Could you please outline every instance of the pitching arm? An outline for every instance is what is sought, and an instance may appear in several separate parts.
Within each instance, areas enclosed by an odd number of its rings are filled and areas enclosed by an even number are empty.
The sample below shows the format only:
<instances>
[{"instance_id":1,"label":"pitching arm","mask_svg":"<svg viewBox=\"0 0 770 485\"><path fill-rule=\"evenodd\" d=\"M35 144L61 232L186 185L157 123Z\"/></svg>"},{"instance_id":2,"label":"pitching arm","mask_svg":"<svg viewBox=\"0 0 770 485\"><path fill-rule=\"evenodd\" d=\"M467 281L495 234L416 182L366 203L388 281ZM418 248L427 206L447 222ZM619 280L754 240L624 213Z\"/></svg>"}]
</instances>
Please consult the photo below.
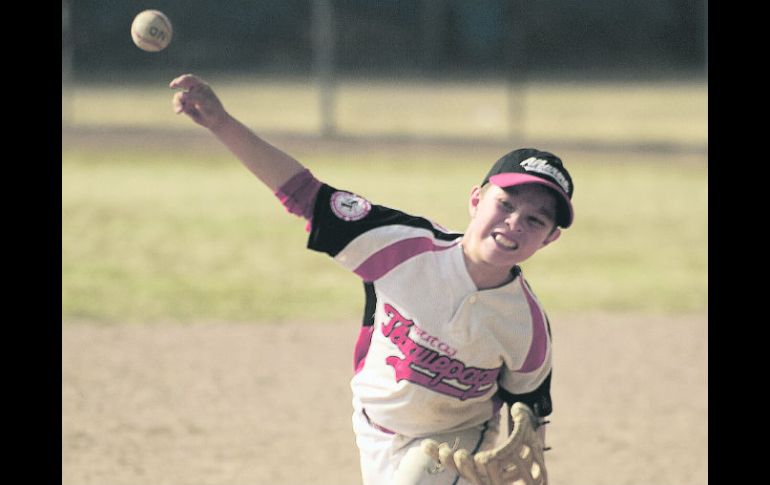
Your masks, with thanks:
<instances>
[{"instance_id":1,"label":"pitching arm","mask_svg":"<svg viewBox=\"0 0 770 485\"><path fill-rule=\"evenodd\" d=\"M198 124L210 130L250 171L270 189L275 192L293 177L306 168L295 159L262 139L226 111L221 102L209 85L195 75L185 74L170 81L169 88L181 89L173 95L172 103L176 114L184 113Z\"/></svg>"}]
</instances>

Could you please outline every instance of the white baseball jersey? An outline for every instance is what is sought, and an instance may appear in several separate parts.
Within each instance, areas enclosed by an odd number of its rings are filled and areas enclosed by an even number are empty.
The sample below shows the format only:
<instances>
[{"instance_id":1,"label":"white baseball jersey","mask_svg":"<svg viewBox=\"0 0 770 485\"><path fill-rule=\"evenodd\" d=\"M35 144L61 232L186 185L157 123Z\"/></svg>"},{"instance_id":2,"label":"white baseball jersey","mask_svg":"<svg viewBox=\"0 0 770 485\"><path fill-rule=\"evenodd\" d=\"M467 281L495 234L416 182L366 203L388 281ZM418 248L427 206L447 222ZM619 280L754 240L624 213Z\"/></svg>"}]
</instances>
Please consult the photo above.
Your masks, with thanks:
<instances>
[{"instance_id":1,"label":"white baseball jersey","mask_svg":"<svg viewBox=\"0 0 770 485\"><path fill-rule=\"evenodd\" d=\"M364 198L316 182L311 216L309 206L302 210L310 222L308 248L326 253L363 279L366 299L364 320L354 355L354 376L351 382L354 397L372 423L402 435L419 437L480 425L494 416L504 400L523 400L544 415L550 414L551 338L546 316L517 266L512 269L514 279L501 287L478 291L465 266L461 242L462 234L448 231L426 219L371 203ZM284 203L297 191L296 182L282 199Z\"/></svg>"}]
</instances>

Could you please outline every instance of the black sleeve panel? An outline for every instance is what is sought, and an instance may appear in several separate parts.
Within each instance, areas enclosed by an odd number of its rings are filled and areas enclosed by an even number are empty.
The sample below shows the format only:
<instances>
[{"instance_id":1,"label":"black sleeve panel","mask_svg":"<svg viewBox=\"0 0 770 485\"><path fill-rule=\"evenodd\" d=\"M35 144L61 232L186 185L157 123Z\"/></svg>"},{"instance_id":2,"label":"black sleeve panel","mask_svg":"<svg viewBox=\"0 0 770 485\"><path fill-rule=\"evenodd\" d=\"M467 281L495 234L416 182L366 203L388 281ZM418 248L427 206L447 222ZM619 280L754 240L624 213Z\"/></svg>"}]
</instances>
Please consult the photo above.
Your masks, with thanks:
<instances>
[{"instance_id":1,"label":"black sleeve panel","mask_svg":"<svg viewBox=\"0 0 770 485\"><path fill-rule=\"evenodd\" d=\"M552 370L543 382L538 388L531 392L523 394L513 394L505 391L501 386L498 391L498 397L510 405L516 402L521 402L529 406L537 416L542 417L550 415L552 411L552 403L550 393L550 389Z\"/></svg>"},{"instance_id":2,"label":"black sleeve panel","mask_svg":"<svg viewBox=\"0 0 770 485\"><path fill-rule=\"evenodd\" d=\"M355 238L368 231L378 227L398 224L427 229L433 232L434 236L438 239L449 241L456 239L460 234L441 231L425 218L413 216L387 207L372 204L368 213L362 218L358 220L346 221L334 214L331 205L331 198L338 190L324 183L317 196L313 215L311 231L308 240L308 249L326 253L333 257L341 251Z\"/></svg>"}]
</instances>

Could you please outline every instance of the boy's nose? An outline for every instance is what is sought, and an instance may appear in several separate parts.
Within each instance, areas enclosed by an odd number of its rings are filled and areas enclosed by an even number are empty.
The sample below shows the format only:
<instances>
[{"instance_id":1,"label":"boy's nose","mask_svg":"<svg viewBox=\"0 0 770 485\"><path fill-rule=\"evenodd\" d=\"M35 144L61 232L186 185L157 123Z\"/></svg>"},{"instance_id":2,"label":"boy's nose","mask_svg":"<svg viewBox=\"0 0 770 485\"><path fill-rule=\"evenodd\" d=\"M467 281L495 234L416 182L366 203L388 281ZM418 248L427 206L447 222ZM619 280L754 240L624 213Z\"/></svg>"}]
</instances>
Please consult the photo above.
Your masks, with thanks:
<instances>
[{"instance_id":1,"label":"boy's nose","mask_svg":"<svg viewBox=\"0 0 770 485\"><path fill-rule=\"evenodd\" d=\"M518 231L524 230L523 229L520 216L517 212L513 212L508 215L505 222L511 230Z\"/></svg>"}]
</instances>

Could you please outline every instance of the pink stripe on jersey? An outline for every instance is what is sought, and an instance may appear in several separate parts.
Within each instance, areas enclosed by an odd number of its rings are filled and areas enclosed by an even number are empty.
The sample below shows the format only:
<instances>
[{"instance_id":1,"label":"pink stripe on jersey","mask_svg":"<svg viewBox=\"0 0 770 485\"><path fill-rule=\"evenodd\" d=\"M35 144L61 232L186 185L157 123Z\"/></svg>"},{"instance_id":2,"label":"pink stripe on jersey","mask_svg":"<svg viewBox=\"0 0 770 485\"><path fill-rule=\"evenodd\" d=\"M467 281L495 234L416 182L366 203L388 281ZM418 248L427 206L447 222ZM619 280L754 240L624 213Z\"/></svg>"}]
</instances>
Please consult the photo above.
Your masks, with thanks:
<instances>
[{"instance_id":1,"label":"pink stripe on jersey","mask_svg":"<svg viewBox=\"0 0 770 485\"><path fill-rule=\"evenodd\" d=\"M456 242L447 246L440 246L435 244L431 238L427 237L416 237L399 241L376 252L367 259L353 271L366 281L375 281L405 261L413 257L426 252L437 251L441 251L449 249L457 244Z\"/></svg>"},{"instance_id":2,"label":"pink stripe on jersey","mask_svg":"<svg viewBox=\"0 0 770 485\"><path fill-rule=\"evenodd\" d=\"M374 326L371 325L367 326L362 326L355 346L354 357L354 373L358 373L362 369L371 344L372 335Z\"/></svg>"},{"instance_id":3,"label":"pink stripe on jersey","mask_svg":"<svg viewBox=\"0 0 770 485\"><path fill-rule=\"evenodd\" d=\"M322 184L312 174L308 169L304 169L285 182L275 193L276 196L284 206L288 212L305 218L308 222L306 229L309 231L312 218L315 201Z\"/></svg>"},{"instance_id":4,"label":"pink stripe on jersey","mask_svg":"<svg viewBox=\"0 0 770 485\"><path fill-rule=\"evenodd\" d=\"M533 333L532 342L527 356L522 366L517 372L530 372L535 370L541 366L545 360L547 348L547 333L544 318L539 306L524 282L523 278L520 278L520 284L525 295L531 312L533 328Z\"/></svg>"}]
</instances>

